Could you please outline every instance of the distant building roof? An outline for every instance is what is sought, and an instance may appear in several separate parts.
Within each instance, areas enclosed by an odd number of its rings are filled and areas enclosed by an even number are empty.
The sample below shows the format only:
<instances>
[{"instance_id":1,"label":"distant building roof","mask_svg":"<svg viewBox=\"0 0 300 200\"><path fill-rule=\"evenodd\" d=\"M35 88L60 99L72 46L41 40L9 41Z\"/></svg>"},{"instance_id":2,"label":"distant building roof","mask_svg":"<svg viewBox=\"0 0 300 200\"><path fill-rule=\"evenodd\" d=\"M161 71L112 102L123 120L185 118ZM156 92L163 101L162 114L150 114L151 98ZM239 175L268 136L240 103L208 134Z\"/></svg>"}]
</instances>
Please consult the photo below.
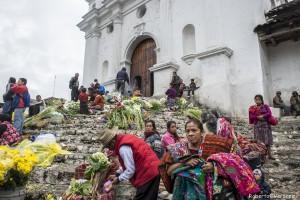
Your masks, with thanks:
<instances>
[{"instance_id":1,"label":"distant building roof","mask_svg":"<svg viewBox=\"0 0 300 200\"><path fill-rule=\"evenodd\" d=\"M267 45L276 45L279 43L290 40L298 41L300 37L300 0L294 0L274 8L265 14L267 22L264 24L257 26L254 30L258 35L260 40Z\"/></svg>"}]
</instances>

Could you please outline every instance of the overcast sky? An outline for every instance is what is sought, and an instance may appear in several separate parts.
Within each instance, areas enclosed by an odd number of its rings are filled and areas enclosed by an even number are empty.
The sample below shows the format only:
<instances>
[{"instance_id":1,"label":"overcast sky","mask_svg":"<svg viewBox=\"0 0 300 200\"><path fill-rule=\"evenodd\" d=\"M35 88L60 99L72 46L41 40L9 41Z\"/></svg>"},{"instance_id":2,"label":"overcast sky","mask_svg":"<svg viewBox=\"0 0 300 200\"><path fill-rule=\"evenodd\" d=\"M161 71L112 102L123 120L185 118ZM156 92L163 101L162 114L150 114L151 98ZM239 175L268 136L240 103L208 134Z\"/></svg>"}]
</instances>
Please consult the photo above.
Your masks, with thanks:
<instances>
[{"instance_id":1,"label":"overcast sky","mask_svg":"<svg viewBox=\"0 0 300 200\"><path fill-rule=\"evenodd\" d=\"M54 85L54 78L56 74L56 85L55 96L60 97L69 98L69 93L68 83L70 78L75 72L79 72L82 79L84 52L85 43L84 40L84 33L79 30L76 26L80 21L82 16L88 11L88 5L85 0L0 0L0 98L2 103L2 95L5 90L5 86L9 77L12 76L17 78L23 77L28 79L28 87L32 97L40 93L44 97L52 96Z\"/></svg>"}]
</instances>

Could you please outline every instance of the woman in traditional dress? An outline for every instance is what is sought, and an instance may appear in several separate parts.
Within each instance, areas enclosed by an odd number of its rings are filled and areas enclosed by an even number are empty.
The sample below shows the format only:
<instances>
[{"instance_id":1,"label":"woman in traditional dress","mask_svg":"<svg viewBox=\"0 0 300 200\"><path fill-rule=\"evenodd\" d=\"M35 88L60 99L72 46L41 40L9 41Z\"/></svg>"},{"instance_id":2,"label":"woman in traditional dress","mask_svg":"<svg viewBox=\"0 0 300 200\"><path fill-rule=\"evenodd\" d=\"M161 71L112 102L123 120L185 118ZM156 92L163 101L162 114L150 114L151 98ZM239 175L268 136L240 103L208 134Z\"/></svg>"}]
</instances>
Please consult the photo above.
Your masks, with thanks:
<instances>
[{"instance_id":1,"label":"woman in traditional dress","mask_svg":"<svg viewBox=\"0 0 300 200\"><path fill-rule=\"evenodd\" d=\"M177 143L168 147L168 151L164 156L163 162L165 162L168 175L172 177L174 182L173 187L173 200L201 200L206 199L210 200L215 199L238 199L259 192L259 186L257 185L251 169L238 155L229 153L221 153L223 148L229 144L222 144L223 138L220 140L207 139L203 134L203 125L197 120L192 119L186 123L185 128L188 143L183 142ZM230 147L228 147L226 152L230 152ZM214 142L219 145L213 146ZM220 145L222 148L218 149ZM213 136L217 138L219 136Z\"/></svg>"},{"instance_id":2,"label":"woman in traditional dress","mask_svg":"<svg viewBox=\"0 0 300 200\"><path fill-rule=\"evenodd\" d=\"M152 120L146 120L145 123L145 127L144 136L145 142L149 144L154 152L155 152L158 158L161 158L163 154L163 149L161 143L161 139L160 135L157 130L156 127L155 122Z\"/></svg>"},{"instance_id":3,"label":"woman in traditional dress","mask_svg":"<svg viewBox=\"0 0 300 200\"><path fill-rule=\"evenodd\" d=\"M267 148L268 158L270 159L274 159L271 154L271 147L273 144L273 139L271 125L268 120L272 117L272 114L269 106L265 104L264 103L263 96L261 95L256 95L254 99L255 99L255 101L256 105L251 106L249 109L249 123L254 125L254 138L259 142L261 142L265 144Z\"/></svg>"},{"instance_id":4,"label":"woman in traditional dress","mask_svg":"<svg viewBox=\"0 0 300 200\"><path fill-rule=\"evenodd\" d=\"M165 94L167 95L167 104L169 111L173 111L175 110L174 106L175 108L175 105L177 94L175 87L173 84L170 84L170 88L167 90Z\"/></svg>"},{"instance_id":5,"label":"woman in traditional dress","mask_svg":"<svg viewBox=\"0 0 300 200\"><path fill-rule=\"evenodd\" d=\"M177 129L176 122L174 121L168 121L167 124L167 129L166 133L162 136L162 140L161 140L163 148L166 150L168 145L174 144L180 141L180 138L177 133Z\"/></svg>"}]
</instances>

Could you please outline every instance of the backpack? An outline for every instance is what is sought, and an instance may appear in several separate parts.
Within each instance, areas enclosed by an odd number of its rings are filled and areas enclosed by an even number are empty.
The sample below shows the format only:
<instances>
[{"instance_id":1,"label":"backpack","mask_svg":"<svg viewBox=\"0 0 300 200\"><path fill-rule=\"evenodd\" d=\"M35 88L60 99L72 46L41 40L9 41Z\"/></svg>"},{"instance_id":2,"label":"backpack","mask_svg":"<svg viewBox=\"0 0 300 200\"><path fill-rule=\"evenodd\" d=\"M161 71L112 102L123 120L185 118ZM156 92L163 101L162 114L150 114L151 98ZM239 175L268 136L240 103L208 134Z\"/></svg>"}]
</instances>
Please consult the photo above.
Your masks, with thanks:
<instances>
[{"instance_id":1,"label":"backpack","mask_svg":"<svg viewBox=\"0 0 300 200\"><path fill-rule=\"evenodd\" d=\"M26 91L23 96L24 106L26 107L30 107L30 102L31 98L29 93L30 92Z\"/></svg>"},{"instance_id":2,"label":"backpack","mask_svg":"<svg viewBox=\"0 0 300 200\"><path fill-rule=\"evenodd\" d=\"M106 91L104 86L102 85L100 85L99 88L100 94L103 95L105 94L105 90Z\"/></svg>"}]
</instances>

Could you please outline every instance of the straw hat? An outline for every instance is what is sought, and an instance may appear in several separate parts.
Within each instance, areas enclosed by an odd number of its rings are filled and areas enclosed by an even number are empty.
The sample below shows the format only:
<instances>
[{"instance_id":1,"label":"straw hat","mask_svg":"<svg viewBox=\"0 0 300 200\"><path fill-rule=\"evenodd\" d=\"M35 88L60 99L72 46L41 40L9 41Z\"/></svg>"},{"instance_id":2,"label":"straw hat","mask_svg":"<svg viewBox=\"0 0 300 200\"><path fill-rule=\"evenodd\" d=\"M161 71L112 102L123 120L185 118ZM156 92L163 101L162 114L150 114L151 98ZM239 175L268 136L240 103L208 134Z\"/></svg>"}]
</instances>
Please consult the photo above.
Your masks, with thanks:
<instances>
[{"instance_id":1,"label":"straw hat","mask_svg":"<svg viewBox=\"0 0 300 200\"><path fill-rule=\"evenodd\" d=\"M108 145L114 138L117 134L118 129L117 128L109 129L105 128L107 129L103 129L98 133L100 136L100 141L104 147Z\"/></svg>"}]
</instances>

